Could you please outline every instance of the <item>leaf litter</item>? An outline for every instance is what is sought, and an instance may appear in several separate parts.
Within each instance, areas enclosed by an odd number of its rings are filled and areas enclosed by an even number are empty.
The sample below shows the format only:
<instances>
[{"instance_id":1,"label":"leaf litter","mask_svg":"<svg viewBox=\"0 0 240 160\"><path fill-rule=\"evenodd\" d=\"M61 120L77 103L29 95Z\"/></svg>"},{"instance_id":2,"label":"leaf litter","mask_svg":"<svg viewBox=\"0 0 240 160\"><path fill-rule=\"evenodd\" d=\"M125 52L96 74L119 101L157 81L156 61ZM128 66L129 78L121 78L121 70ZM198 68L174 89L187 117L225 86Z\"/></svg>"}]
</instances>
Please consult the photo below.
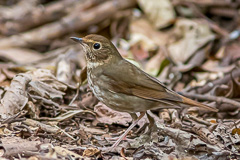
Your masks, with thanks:
<instances>
[{"instance_id":1,"label":"leaf litter","mask_svg":"<svg viewBox=\"0 0 240 160\"><path fill-rule=\"evenodd\" d=\"M239 97L240 82L239 57L239 46L238 1L185 1L165 0L160 2L155 0L143 1L126 0L108 1L82 1L74 0L68 1L64 0L49 2L41 0L37 0L30 3L5 0L0 3L0 117L0 157L6 159L141 159L185 160L212 159L239 159L240 130ZM147 112L155 119L155 126L149 131L147 117L143 118L120 145L112 150L108 149L132 122L131 116L127 113L114 111L98 101L80 75L86 64L82 48L69 40L71 36L81 37L91 33L104 35L112 40L122 55L134 64L160 80L168 87L188 97L219 109L219 113L212 113L194 108L180 110L168 109L155 110ZM69 105L76 93L80 83L79 94L74 102ZM40 16L39 12L46 16Z\"/></svg>"}]
</instances>

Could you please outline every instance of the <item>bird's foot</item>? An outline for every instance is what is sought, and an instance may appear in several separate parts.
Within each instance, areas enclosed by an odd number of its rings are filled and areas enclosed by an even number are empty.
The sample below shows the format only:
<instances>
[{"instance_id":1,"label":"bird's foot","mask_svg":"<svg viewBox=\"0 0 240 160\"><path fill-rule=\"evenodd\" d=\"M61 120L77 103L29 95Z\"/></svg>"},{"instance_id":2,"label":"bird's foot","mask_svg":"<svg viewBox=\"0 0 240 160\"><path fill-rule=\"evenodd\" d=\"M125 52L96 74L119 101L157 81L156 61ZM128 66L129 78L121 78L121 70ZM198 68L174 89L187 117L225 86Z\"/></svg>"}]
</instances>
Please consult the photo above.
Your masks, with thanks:
<instances>
[{"instance_id":1,"label":"bird's foot","mask_svg":"<svg viewBox=\"0 0 240 160\"><path fill-rule=\"evenodd\" d=\"M146 112L141 112L140 116L135 120L133 122L129 127L119 138L112 146L112 148L116 148L114 147L118 146L119 143L125 138L126 138L127 135L132 129L133 128L137 125L138 121L144 116Z\"/></svg>"}]
</instances>

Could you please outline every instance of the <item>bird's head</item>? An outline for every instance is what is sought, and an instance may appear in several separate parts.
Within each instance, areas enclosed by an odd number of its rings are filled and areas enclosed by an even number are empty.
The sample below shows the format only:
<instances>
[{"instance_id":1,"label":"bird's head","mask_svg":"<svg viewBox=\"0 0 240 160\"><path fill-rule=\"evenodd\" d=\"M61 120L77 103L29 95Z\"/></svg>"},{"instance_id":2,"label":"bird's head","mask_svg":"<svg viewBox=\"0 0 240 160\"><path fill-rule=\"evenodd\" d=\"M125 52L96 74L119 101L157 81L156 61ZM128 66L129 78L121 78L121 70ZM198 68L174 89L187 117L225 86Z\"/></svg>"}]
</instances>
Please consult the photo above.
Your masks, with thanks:
<instances>
[{"instance_id":1,"label":"bird's head","mask_svg":"<svg viewBox=\"0 0 240 160\"><path fill-rule=\"evenodd\" d=\"M112 59L121 58L121 56L116 48L112 43L111 41L104 37L100 35L91 34L82 38L72 37L70 38L76 42L80 43L86 53L87 62L95 63L94 62L100 63L98 62L103 63Z\"/></svg>"}]
</instances>

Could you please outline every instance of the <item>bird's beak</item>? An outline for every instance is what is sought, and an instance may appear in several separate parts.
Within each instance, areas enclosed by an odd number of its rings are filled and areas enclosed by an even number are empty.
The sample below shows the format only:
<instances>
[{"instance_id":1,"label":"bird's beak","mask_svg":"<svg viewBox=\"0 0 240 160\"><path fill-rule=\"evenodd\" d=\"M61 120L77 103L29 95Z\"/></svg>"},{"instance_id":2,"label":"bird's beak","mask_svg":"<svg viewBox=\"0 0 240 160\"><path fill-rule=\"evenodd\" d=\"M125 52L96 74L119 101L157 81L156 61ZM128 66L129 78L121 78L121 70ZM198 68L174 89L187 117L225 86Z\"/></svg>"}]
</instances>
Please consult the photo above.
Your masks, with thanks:
<instances>
[{"instance_id":1,"label":"bird's beak","mask_svg":"<svg viewBox=\"0 0 240 160\"><path fill-rule=\"evenodd\" d=\"M74 37L70 37L71 40L72 38L72 40L81 44L83 43L83 39L81 38Z\"/></svg>"}]
</instances>

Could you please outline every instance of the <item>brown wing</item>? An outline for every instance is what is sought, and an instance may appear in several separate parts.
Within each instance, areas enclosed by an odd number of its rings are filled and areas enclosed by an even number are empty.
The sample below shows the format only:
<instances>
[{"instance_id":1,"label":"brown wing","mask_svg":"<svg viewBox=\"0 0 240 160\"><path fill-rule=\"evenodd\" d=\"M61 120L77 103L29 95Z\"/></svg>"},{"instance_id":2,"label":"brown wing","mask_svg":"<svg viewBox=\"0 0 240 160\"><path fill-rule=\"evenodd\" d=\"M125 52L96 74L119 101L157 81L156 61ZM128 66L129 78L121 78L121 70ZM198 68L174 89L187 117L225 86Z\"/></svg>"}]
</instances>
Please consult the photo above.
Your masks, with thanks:
<instances>
[{"instance_id":1,"label":"brown wing","mask_svg":"<svg viewBox=\"0 0 240 160\"><path fill-rule=\"evenodd\" d=\"M185 104L192 105L211 110L216 112L218 110L217 109L197 102L182 96L171 90L165 87L160 81L153 77L149 75L132 64L126 61L127 60L122 60L119 65L114 65L111 70L104 70L102 76L105 76L108 80L109 84L111 87L111 91L117 92L118 93L122 93L150 100L162 102L175 105L179 103L183 103ZM121 73L116 72L117 68L115 69L113 68L121 66Z\"/></svg>"},{"instance_id":2,"label":"brown wing","mask_svg":"<svg viewBox=\"0 0 240 160\"><path fill-rule=\"evenodd\" d=\"M176 102L182 102L182 98L176 93L168 89L159 81L156 78L152 77L132 64L128 62L126 60L122 60L120 66L122 67L121 69L121 73L115 72L114 67L119 67L116 64L111 70L107 70L103 71L103 76L105 76L109 79L110 85L111 86L112 86L111 90L115 92L136 96L147 99L157 101L168 100Z\"/></svg>"}]
</instances>

